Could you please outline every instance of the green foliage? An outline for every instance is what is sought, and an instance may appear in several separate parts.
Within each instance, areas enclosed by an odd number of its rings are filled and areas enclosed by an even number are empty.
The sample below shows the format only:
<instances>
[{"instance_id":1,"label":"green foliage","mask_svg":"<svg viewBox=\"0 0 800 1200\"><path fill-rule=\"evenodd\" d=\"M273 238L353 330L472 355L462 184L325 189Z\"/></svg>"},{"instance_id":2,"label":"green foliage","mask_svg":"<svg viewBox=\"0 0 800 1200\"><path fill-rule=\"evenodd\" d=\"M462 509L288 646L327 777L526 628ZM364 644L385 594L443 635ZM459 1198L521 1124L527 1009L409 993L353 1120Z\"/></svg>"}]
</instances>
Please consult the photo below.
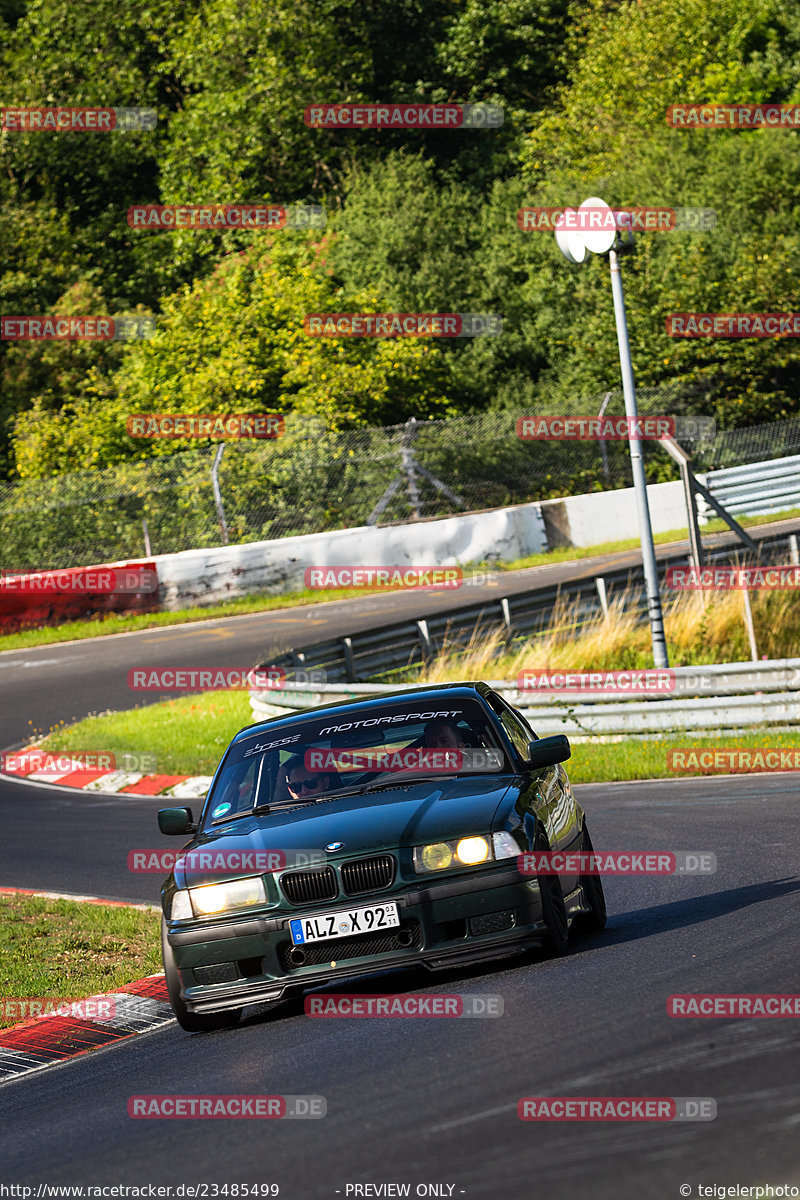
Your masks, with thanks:
<instances>
[{"instance_id":1,"label":"green foliage","mask_svg":"<svg viewBox=\"0 0 800 1200\"><path fill-rule=\"evenodd\" d=\"M669 129L664 112L671 103L800 100L800 15L791 0L717 0L513 0L490 6L475 0L240 0L188 0L179 10L162 0L123 10L106 0L4 0L0 5L0 67L4 104L152 106L160 117L155 132L115 134L0 133L0 310L5 314L145 311L157 316L158 332L151 342L131 345L0 343L0 474L34 479L69 469L94 469L175 449L175 443L132 442L124 432L125 417L134 411L284 411L312 418L333 429L489 409L576 409L619 382L619 367L607 267L599 258L570 269L547 234L519 232L515 215L521 206L573 203L597 193L613 204L708 207L718 214L712 233L646 233L623 264L634 365L639 387L673 385L693 390L699 408L727 427L794 415L800 399L796 340L671 339L664 320L673 311L793 311L797 305L800 132ZM322 203L329 217L327 233L144 232L128 228L126 210L134 203L228 203L258 201ZM302 112L312 102L446 100L496 102L506 111L503 127L489 131L317 130L306 127ZM446 342L308 338L302 327L307 311L495 311L505 317L502 337Z\"/></svg>"}]
</instances>

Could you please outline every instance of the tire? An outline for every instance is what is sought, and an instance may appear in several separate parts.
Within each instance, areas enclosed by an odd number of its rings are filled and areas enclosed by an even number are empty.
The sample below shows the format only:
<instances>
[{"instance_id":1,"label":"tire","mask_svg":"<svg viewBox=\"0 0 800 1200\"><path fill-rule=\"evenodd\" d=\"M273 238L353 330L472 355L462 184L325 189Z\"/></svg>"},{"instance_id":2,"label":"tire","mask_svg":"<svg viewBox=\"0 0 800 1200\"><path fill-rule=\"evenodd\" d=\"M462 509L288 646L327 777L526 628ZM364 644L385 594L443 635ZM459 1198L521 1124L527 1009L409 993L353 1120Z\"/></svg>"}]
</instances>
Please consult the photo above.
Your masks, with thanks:
<instances>
[{"instance_id":1,"label":"tire","mask_svg":"<svg viewBox=\"0 0 800 1200\"><path fill-rule=\"evenodd\" d=\"M214 1013L200 1014L189 1011L182 996L180 976L167 937L166 921L162 916L161 933L162 955L169 1000L175 1016L181 1028L188 1032L201 1032L212 1031L236 1026L239 1022L243 1009L237 1008Z\"/></svg>"},{"instance_id":2,"label":"tire","mask_svg":"<svg viewBox=\"0 0 800 1200\"><path fill-rule=\"evenodd\" d=\"M541 899L542 916L547 929L544 946L554 955L559 957L568 953L569 925L563 893L558 875L537 875ZM548 851L549 847L545 839L541 839L536 848L539 851Z\"/></svg>"},{"instance_id":3,"label":"tire","mask_svg":"<svg viewBox=\"0 0 800 1200\"><path fill-rule=\"evenodd\" d=\"M583 930L596 932L601 930L605 927L607 918L606 906L602 882L599 875L580 875L580 881L585 899L589 905L589 912L579 914L576 919ZM582 852L592 853L593 847L586 823L584 823L582 841Z\"/></svg>"}]
</instances>

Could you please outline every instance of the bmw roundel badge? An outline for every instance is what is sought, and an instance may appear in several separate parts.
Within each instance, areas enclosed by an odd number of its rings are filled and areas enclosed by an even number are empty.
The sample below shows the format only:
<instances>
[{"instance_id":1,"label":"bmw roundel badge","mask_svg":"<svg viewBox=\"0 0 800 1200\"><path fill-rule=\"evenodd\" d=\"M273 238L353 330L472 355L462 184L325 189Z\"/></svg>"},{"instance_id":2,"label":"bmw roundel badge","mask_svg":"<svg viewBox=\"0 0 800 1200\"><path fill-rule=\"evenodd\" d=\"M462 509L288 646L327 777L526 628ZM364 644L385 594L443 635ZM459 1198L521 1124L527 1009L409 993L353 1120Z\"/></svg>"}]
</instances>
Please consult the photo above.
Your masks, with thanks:
<instances>
[{"instance_id":1,"label":"bmw roundel badge","mask_svg":"<svg viewBox=\"0 0 800 1200\"><path fill-rule=\"evenodd\" d=\"M333 842L328 844L324 847L325 851L331 853L343 848L344 843L340 842Z\"/></svg>"}]
</instances>

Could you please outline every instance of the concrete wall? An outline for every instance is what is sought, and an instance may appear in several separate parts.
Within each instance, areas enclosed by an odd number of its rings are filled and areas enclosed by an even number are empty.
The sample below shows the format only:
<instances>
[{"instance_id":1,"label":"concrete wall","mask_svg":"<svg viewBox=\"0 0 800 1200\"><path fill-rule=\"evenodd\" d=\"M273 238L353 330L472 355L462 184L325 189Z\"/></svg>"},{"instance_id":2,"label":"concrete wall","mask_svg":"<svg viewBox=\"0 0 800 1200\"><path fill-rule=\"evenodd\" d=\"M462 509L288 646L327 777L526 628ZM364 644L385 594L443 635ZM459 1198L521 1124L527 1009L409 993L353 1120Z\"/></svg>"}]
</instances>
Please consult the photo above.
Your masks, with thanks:
<instances>
[{"instance_id":1,"label":"concrete wall","mask_svg":"<svg viewBox=\"0 0 800 1200\"><path fill-rule=\"evenodd\" d=\"M444 566L514 559L548 549L539 504L525 505L387 528L364 527L226 547L188 551L156 557L161 605L170 611L197 604L209 604L259 591L279 593L303 589L305 568L349 565L372 566Z\"/></svg>"},{"instance_id":2,"label":"concrete wall","mask_svg":"<svg viewBox=\"0 0 800 1200\"><path fill-rule=\"evenodd\" d=\"M639 537L639 529L634 488L581 495L542 502L541 506L550 550L562 546L589 547L606 542ZM681 480L647 486L653 533L656 534L687 527L687 513Z\"/></svg>"},{"instance_id":3,"label":"concrete wall","mask_svg":"<svg viewBox=\"0 0 800 1200\"><path fill-rule=\"evenodd\" d=\"M639 531L633 489L622 489L384 528L365 527L245 544L187 551L154 557L146 566L155 567L158 578L158 596L107 598L92 610L159 608L170 610L215 603L257 592L285 593L305 588L305 568L336 566L464 566L481 562L508 561L561 546L587 547L614 540L638 537ZM681 482L672 482L648 487L654 533L687 526ZM4 613L0 604L0 626L17 628L22 624L47 624L85 613L66 609L66 599L45 610L40 599L32 598L30 611L21 612L18 605Z\"/></svg>"}]
</instances>

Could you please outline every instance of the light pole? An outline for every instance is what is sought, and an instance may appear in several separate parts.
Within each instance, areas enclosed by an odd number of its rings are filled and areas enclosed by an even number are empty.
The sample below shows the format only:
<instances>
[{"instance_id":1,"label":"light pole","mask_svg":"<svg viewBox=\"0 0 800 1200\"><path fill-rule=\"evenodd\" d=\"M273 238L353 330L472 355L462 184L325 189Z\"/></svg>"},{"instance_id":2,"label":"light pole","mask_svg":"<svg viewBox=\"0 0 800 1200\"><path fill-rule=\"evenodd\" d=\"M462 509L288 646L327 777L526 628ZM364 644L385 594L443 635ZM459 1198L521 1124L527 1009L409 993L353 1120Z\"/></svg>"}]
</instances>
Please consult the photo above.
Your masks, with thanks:
<instances>
[{"instance_id":1,"label":"light pole","mask_svg":"<svg viewBox=\"0 0 800 1200\"><path fill-rule=\"evenodd\" d=\"M641 443L638 433L638 415L627 327L623 288L618 255L631 244L624 245L619 241L615 215L603 200L593 197L583 202L577 211L566 208L556 224L556 240L560 250L571 263L584 262L587 250L600 254L608 253L626 414L628 421L628 438L639 525L646 593L655 667L669 666Z\"/></svg>"}]
</instances>

